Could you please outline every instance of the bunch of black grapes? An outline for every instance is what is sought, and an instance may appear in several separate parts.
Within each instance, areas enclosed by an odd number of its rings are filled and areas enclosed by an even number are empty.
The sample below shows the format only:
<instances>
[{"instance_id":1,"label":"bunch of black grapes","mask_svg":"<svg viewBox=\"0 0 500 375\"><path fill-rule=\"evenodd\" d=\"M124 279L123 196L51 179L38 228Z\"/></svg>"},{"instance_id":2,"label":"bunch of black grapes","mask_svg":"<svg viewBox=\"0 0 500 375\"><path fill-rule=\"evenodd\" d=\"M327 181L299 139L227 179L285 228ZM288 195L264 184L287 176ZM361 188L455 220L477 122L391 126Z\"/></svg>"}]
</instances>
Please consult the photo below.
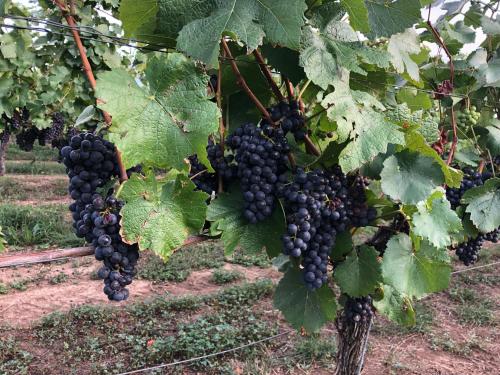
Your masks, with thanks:
<instances>
[{"instance_id":1,"label":"bunch of black grapes","mask_svg":"<svg viewBox=\"0 0 500 375\"><path fill-rule=\"evenodd\" d=\"M496 229L488 233L484 234L479 234L476 238L472 238L465 242L460 244L455 248L455 252L459 259L462 261L464 265L469 266L473 264L477 261L480 251L485 241L489 241L494 243L498 242L500 235L500 228L496 228Z\"/></svg>"},{"instance_id":2,"label":"bunch of black grapes","mask_svg":"<svg viewBox=\"0 0 500 375\"><path fill-rule=\"evenodd\" d=\"M210 139L206 148L208 159L215 173L209 172L205 165L200 162L196 154L189 157L188 158L190 165L190 171L189 176L198 189L210 194L213 192L218 190L218 180L220 176L222 178L225 186L231 183L237 175L237 168L234 162L234 155L229 155L225 156L221 146L219 143L215 143Z\"/></svg>"},{"instance_id":3,"label":"bunch of black grapes","mask_svg":"<svg viewBox=\"0 0 500 375\"><path fill-rule=\"evenodd\" d=\"M377 211L373 207L369 207L366 201L367 200L366 193L366 188L368 185L368 180L366 177L359 175L355 175L347 177L348 189L347 194L345 197L345 204L347 208L347 214L349 218L351 226L358 227L366 226L377 217Z\"/></svg>"},{"instance_id":4,"label":"bunch of black grapes","mask_svg":"<svg viewBox=\"0 0 500 375\"><path fill-rule=\"evenodd\" d=\"M343 318L348 322L356 323L361 322L365 322L369 321L374 314L372 303L372 299L369 295L365 297L354 298L350 297L346 300L344 307L343 314Z\"/></svg>"},{"instance_id":5,"label":"bunch of black grapes","mask_svg":"<svg viewBox=\"0 0 500 375\"><path fill-rule=\"evenodd\" d=\"M304 117L300 110L299 102L294 100L288 102L282 101L267 109L274 124L279 125L283 131L285 135L290 132L294 135L296 141L301 141L305 138L307 131ZM265 127L269 125L268 120L262 119L261 126Z\"/></svg>"},{"instance_id":6,"label":"bunch of black grapes","mask_svg":"<svg viewBox=\"0 0 500 375\"><path fill-rule=\"evenodd\" d=\"M380 226L374 236L368 241L367 240L367 245L372 246L379 252L380 256L384 255L387 245L388 241L397 233L402 233L409 234L410 230L410 226L404 215L398 213L393 219L389 226Z\"/></svg>"},{"instance_id":7,"label":"bunch of black grapes","mask_svg":"<svg viewBox=\"0 0 500 375\"><path fill-rule=\"evenodd\" d=\"M485 182L493 176L491 172L487 171L483 172L484 173L477 172L470 168L466 168L462 171L464 172L464 176L462 180L460 188L446 188L446 194L447 198L451 205L452 209L456 209L460 205L460 201L467 190L471 189L471 188L483 185Z\"/></svg>"},{"instance_id":8,"label":"bunch of black grapes","mask_svg":"<svg viewBox=\"0 0 500 375\"><path fill-rule=\"evenodd\" d=\"M286 178L281 178L277 186L279 195L284 198L287 226L287 233L282 236L284 254L301 259L303 270L304 280L308 288L315 289L320 287L327 282L327 269L330 252L335 242L337 234L342 232L352 225L366 225L376 217L376 211L366 206L366 197L360 190L359 179L354 179L354 184L350 185L350 179L343 174L339 166L335 166L331 171L314 170L307 173L302 170L298 170L292 183L287 183Z\"/></svg>"},{"instance_id":9,"label":"bunch of black grapes","mask_svg":"<svg viewBox=\"0 0 500 375\"><path fill-rule=\"evenodd\" d=\"M202 164L198 159L196 154L188 157L189 162L190 166L189 176L195 185L197 189L202 191L208 194L212 194L213 191L217 191L217 179L214 173L210 173L205 165Z\"/></svg>"},{"instance_id":10,"label":"bunch of black grapes","mask_svg":"<svg viewBox=\"0 0 500 375\"><path fill-rule=\"evenodd\" d=\"M275 207L276 201L276 183L287 170L287 156L290 151L289 145L281 128L263 124L259 126L248 123L238 128L227 138L227 145L234 150L237 167L237 174L242 190L245 203L244 216L249 222L253 224L263 220L271 215Z\"/></svg>"},{"instance_id":11,"label":"bunch of black grapes","mask_svg":"<svg viewBox=\"0 0 500 375\"><path fill-rule=\"evenodd\" d=\"M16 143L21 150L29 152L33 150L34 145L35 141L39 139L40 130L33 126L29 126L31 127L23 128L16 136Z\"/></svg>"},{"instance_id":12,"label":"bunch of black grapes","mask_svg":"<svg viewBox=\"0 0 500 375\"><path fill-rule=\"evenodd\" d=\"M119 212L123 204L110 195L105 198L96 191L119 174L119 170L114 145L101 137L90 133L82 133L72 137L68 146L61 148L61 155L70 180L69 192L74 201L70 206L74 221L73 225L77 236L85 239L94 246L96 259L104 262L104 267L99 270L99 276L105 280L105 286L104 291L110 300L120 301L128 298L128 291L125 286L130 284L135 273L135 266L139 257L136 245L128 245L123 242L119 233L120 228L119 223L120 219Z\"/></svg>"}]
</instances>

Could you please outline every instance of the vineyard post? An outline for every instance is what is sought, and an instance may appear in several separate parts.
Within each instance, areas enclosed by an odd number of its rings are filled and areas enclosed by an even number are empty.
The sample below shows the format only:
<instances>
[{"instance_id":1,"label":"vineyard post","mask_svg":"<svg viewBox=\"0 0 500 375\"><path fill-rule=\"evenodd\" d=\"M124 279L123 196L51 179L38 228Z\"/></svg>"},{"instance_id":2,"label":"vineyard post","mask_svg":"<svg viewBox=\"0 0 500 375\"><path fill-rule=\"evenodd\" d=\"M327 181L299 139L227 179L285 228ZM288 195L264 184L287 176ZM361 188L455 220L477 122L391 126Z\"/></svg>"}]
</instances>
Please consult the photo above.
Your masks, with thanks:
<instances>
[{"instance_id":1,"label":"vineyard post","mask_svg":"<svg viewBox=\"0 0 500 375\"><path fill-rule=\"evenodd\" d=\"M0 176L4 176L6 172L5 159L10 140L10 134L6 134L5 133L3 143L1 139L0 142Z\"/></svg>"}]
</instances>

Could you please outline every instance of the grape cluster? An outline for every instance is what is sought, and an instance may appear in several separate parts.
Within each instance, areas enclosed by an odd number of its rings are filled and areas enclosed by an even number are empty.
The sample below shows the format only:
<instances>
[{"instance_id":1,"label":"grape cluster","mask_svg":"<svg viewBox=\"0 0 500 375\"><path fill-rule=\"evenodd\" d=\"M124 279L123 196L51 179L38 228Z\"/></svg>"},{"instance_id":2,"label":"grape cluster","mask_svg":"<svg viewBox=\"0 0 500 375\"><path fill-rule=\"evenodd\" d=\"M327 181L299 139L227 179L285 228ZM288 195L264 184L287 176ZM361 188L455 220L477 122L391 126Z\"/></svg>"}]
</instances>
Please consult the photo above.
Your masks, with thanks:
<instances>
[{"instance_id":1,"label":"grape cluster","mask_svg":"<svg viewBox=\"0 0 500 375\"><path fill-rule=\"evenodd\" d=\"M374 247L378 251L381 257L383 256L389 240L393 237L395 233L402 233L409 234L410 230L410 226L409 223L403 214L397 214L389 226L380 226L374 236L368 241L367 240L367 245Z\"/></svg>"},{"instance_id":2,"label":"grape cluster","mask_svg":"<svg viewBox=\"0 0 500 375\"><path fill-rule=\"evenodd\" d=\"M217 190L217 179L215 174L209 172L205 165L204 166L201 162L200 163L196 154L188 157L190 165L190 169L189 176L197 188L198 189L208 194L212 194L212 192Z\"/></svg>"},{"instance_id":3,"label":"grape cluster","mask_svg":"<svg viewBox=\"0 0 500 375\"><path fill-rule=\"evenodd\" d=\"M360 190L364 185L361 178L354 178L354 184L350 186L349 179L342 172L339 166L335 166L330 173L319 170L315 170L307 173L299 169L296 174L293 182L288 184L282 175L277 186L278 194L284 198L287 226L287 233L282 236L284 254L302 258L301 262L303 269L304 280L308 288L315 289L320 287L327 282L327 270L329 255L337 234L343 232L351 225L366 225L376 217L376 210L367 208L365 194Z\"/></svg>"},{"instance_id":4,"label":"grape cluster","mask_svg":"<svg viewBox=\"0 0 500 375\"><path fill-rule=\"evenodd\" d=\"M237 175L240 181L245 203L244 216L250 223L256 223L263 220L271 215L274 209L276 200L275 194L276 184L281 175L287 171L287 158L290 148L282 130L265 124L261 127L249 123L238 128L227 139L227 145L236 151L235 160L238 166Z\"/></svg>"},{"instance_id":5,"label":"grape cluster","mask_svg":"<svg viewBox=\"0 0 500 375\"><path fill-rule=\"evenodd\" d=\"M496 243L498 242L500 235L500 228L496 228L494 231L484 234L480 234L475 238L470 239L466 242L460 244L455 248L455 252L459 259L467 266L474 264L477 260L481 249L485 241L490 241Z\"/></svg>"},{"instance_id":6,"label":"grape cluster","mask_svg":"<svg viewBox=\"0 0 500 375\"><path fill-rule=\"evenodd\" d=\"M471 106L470 109L466 109L462 112L458 112L457 117L457 125L463 128L467 128L467 127L476 125L480 117L480 112L477 112L475 106Z\"/></svg>"},{"instance_id":7,"label":"grape cluster","mask_svg":"<svg viewBox=\"0 0 500 375\"><path fill-rule=\"evenodd\" d=\"M344 319L353 323L369 321L374 314L372 303L372 299L369 295L365 297L353 298L349 297L346 301L344 306L343 315Z\"/></svg>"},{"instance_id":8,"label":"grape cluster","mask_svg":"<svg viewBox=\"0 0 500 375\"><path fill-rule=\"evenodd\" d=\"M291 131L294 136L296 141L301 141L305 138L307 131L305 123L305 119L300 110L299 101L290 101L289 103L282 101L277 104L269 108L268 111L273 122L281 127L285 135ZM264 128L269 125L268 120L263 119L260 125Z\"/></svg>"},{"instance_id":9,"label":"grape cluster","mask_svg":"<svg viewBox=\"0 0 500 375\"><path fill-rule=\"evenodd\" d=\"M367 225L376 218L377 214L376 209L367 205L366 200L366 188L368 184L368 179L365 177L360 175L356 175L348 178L348 184L349 188L347 193L349 198L344 201L347 208L347 212L351 225L355 227L362 227Z\"/></svg>"},{"instance_id":10,"label":"grape cluster","mask_svg":"<svg viewBox=\"0 0 500 375\"><path fill-rule=\"evenodd\" d=\"M460 188L446 188L446 195L451 205L452 209L456 209L460 204L462 197L466 191L474 187L483 185L485 181L492 177L492 174L489 172L484 172L482 173L476 172L470 168L466 168L463 170L464 174Z\"/></svg>"},{"instance_id":11,"label":"grape cluster","mask_svg":"<svg viewBox=\"0 0 500 375\"><path fill-rule=\"evenodd\" d=\"M0 144L3 145L4 145L9 142L10 138L10 131L8 129L4 129L0 134Z\"/></svg>"},{"instance_id":12,"label":"grape cluster","mask_svg":"<svg viewBox=\"0 0 500 375\"><path fill-rule=\"evenodd\" d=\"M223 151L221 145L210 140L206 149L209 161L212 167L216 172L217 176L222 176L225 182L229 182L233 180L237 175L237 166L233 163L234 159L234 155L229 155L225 156Z\"/></svg>"},{"instance_id":13,"label":"grape cluster","mask_svg":"<svg viewBox=\"0 0 500 375\"><path fill-rule=\"evenodd\" d=\"M73 226L78 237L83 238L94 246L96 259L104 262L104 266L99 270L98 274L105 282L104 292L110 300L120 301L128 298L128 290L124 287L132 282L132 278L135 274L135 266L139 256L137 246L125 244L122 240L120 234L120 219L119 212L123 204L110 195L105 198L99 193L97 193L97 189L104 186L111 178L118 175L118 167L114 145L98 136L88 133L82 133L72 137L68 146L61 148L61 155L70 180L69 190L71 197L76 201L69 206L74 220Z\"/></svg>"},{"instance_id":14,"label":"grape cluster","mask_svg":"<svg viewBox=\"0 0 500 375\"><path fill-rule=\"evenodd\" d=\"M35 126L29 126L31 127L23 128L16 136L16 143L20 149L27 152L32 151L35 141L39 139L40 132Z\"/></svg>"}]
</instances>

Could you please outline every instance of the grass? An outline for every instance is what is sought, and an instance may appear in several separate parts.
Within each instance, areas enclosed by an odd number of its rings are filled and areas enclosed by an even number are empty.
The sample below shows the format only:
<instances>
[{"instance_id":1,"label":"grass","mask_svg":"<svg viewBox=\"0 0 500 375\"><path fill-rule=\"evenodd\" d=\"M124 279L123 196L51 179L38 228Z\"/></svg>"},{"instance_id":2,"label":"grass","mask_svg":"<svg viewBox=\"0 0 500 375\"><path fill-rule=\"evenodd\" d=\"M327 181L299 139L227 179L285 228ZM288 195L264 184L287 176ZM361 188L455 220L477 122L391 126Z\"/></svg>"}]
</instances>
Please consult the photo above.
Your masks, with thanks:
<instances>
[{"instance_id":1,"label":"grass","mask_svg":"<svg viewBox=\"0 0 500 375\"><path fill-rule=\"evenodd\" d=\"M2 227L7 243L11 246L27 246L38 245L42 246L57 245L62 247L69 246L81 246L84 242L75 236L72 229L71 220L68 209L65 205L50 205L34 207L26 206L19 206L8 204L2 204L0 207L0 226Z\"/></svg>"},{"instance_id":2,"label":"grass","mask_svg":"<svg viewBox=\"0 0 500 375\"><path fill-rule=\"evenodd\" d=\"M459 322L465 325L475 325L480 326L492 324L494 316L493 310L495 306L494 302L490 299L482 296L474 290L469 288L452 288L448 293L451 300L458 304L454 307L454 312Z\"/></svg>"},{"instance_id":3,"label":"grass","mask_svg":"<svg viewBox=\"0 0 500 375\"><path fill-rule=\"evenodd\" d=\"M166 297L156 297L146 301L116 307L84 305L74 308L67 312L55 312L45 317L29 331L35 337L30 343L30 351L38 352L37 348L48 350L55 356L54 360L61 365L61 372L69 373L70 368L77 373L81 369L89 369L91 373L114 373L157 364L176 361L229 349L276 334L278 330L277 322L273 319L264 319L260 312L253 311L254 304L272 294L274 287L270 280L263 280L253 283L246 283L226 289L217 293L201 296L190 296L170 299ZM247 359L262 355L265 346L257 345L230 354L210 358L190 364L190 368L204 374L220 374L228 372L227 362L232 358ZM13 360L21 364L21 354L17 352L13 354ZM36 374L38 362L36 358L30 369ZM309 353L311 349L305 349L303 353ZM179 366L176 371L183 371ZM273 345L271 341L265 345Z\"/></svg>"},{"instance_id":4,"label":"grass","mask_svg":"<svg viewBox=\"0 0 500 375\"><path fill-rule=\"evenodd\" d=\"M9 145L6 156L6 160L27 160L34 161L32 160L45 161L49 161L56 160L58 155L58 150L50 147L44 146L40 146L37 144L35 144L33 150L29 152L23 151L14 143Z\"/></svg>"},{"instance_id":5,"label":"grass","mask_svg":"<svg viewBox=\"0 0 500 375\"><path fill-rule=\"evenodd\" d=\"M68 196L68 192L67 187L68 183L66 178L57 179L53 181L50 181L50 184L44 184L42 189L39 184L33 183L28 184L24 181L17 178L4 176L0 178L0 195L3 201L7 201L14 200L18 201L27 200L44 200L64 197Z\"/></svg>"},{"instance_id":6,"label":"grass","mask_svg":"<svg viewBox=\"0 0 500 375\"><path fill-rule=\"evenodd\" d=\"M2 335L0 337L0 374L30 374L29 367L33 360L33 355L19 347L17 340L12 337L6 337Z\"/></svg>"},{"instance_id":7,"label":"grass","mask_svg":"<svg viewBox=\"0 0 500 375\"><path fill-rule=\"evenodd\" d=\"M480 342L478 337L474 335L469 336L466 340L461 342L457 342L446 333L438 335L432 335L430 342L432 350L442 350L454 354L462 356L468 356L475 349L480 349L481 347Z\"/></svg>"},{"instance_id":8,"label":"grass","mask_svg":"<svg viewBox=\"0 0 500 375\"><path fill-rule=\"evenodd\" d=\"M221 285L230 283L236 281L240 280L245 277L244 276L241 272L233 270L228 270L220 268L221 269L217 269L212 272L211 281L212 282L218 285Z\"/></svg>"},{"instance_id":9,"label":"grass","mask_svg":"<svg viewBox=\"0 0 500 375\"><path fill-rule=\"evenodd\" d=\"M416 333L426 334L432 331L434 319L434 312L430 306L422 302L416 302L414 306L416 321L414 326L407 326L407 327L399 325L390 321L385 321L375 320L373 331L388 336Z\"/></svg>"},{"instance_id":10,"label":"grass","mask_svg":"<svg viewBox=\"0 0 500 375\"><path fill-rule=\"evenodd\" d=\"M167 281L173 281L180 282L186 280L192 271L204 269L217 268L222 267L225 262L242 265L247 267L256 266L264 268L272 266L266 254L246 254L240 250L235 252L232 257L225 257L223 247L219 242L212 241L180 249L173 254L167 263L164 263L161 258L153 255L145 257L141 260L141 266L139 270L139 278L160 282Z\"/></svg>"},{"instance_id":11,"label":"grass","mask_svg":"<svg viewBox=\"0 0 500 375\"><path fill-rule=\"evenodd\" d=\"M6 160L6 170L8 174L21 174L44 175L50 175L65 174L65 168L63 165L56 162L48 161L21 161L17 162Z\"/></svg>"}]
</instances>

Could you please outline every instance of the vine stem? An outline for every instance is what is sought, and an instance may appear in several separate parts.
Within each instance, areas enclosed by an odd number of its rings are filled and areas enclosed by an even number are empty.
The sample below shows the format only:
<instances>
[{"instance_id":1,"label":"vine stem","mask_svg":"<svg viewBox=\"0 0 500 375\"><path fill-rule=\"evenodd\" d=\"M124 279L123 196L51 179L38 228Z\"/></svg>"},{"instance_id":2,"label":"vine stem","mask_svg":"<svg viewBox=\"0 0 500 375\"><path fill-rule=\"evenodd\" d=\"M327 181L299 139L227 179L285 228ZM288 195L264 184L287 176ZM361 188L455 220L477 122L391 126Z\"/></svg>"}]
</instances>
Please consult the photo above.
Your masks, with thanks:
<instances>
[{"instance_id":1,"label":"vine stem","mask_svg":"<svg viewBox=\"0 0 500 375\"><path fill-rule=\"evenodd\" d=\"M225 140L225 128L223 116L222 105L221 93L222 79L222 65L219 59L218 75L216 95L217 105L220 111L219 126L220 141L220 145L222 152L224 158ZM218 182L218 192L221 193L224 191L223 182L223 176L219 173ZM223 52L223 57L225 56L225 52Z\"/></svg>"},{"instance_id":2,"label":"vine stem","mask_svg":"<svg viewBox=\"0 0 500 375\"><path fill-rule=\"evenodd\" d=\"M259 64L260 68L262 72L266 78L269 84L271 89L276 97L279 101L284 101L285 99L279 88L273 78L270 70L265 62L263 57L261 53L260 53L258 49L253 50L253 54Z\"/></svg>"},{"instance_id":3,"label":"vine stem","mask_svg":"<svg viewBox=\"0 0 500 375\"><path fill-rule=\"evenodd\" d=\"M65 3L60 0L53 0L54 4L60 9L70 28L81 58L83 66L83 69L86 75L92 90L95 91L97 86L95 78L83 44L78 31L78 28L70 10ZM117 160L120 172L120 182L125 182L128 178L122 159L120 151L116 148ZM112 119L109 113L103 110L102 112L105 121L109 126L112 122ZM101 99L97 98L96 103L104 103Z\"/></svg>"},{"instance_id":4,"label":"vine stem","mask_svg":"<svg viewBox=\"0 0 500 375\"><path fill-rule=\"evenodd\" d=\"M288 98L290 102L294 99L294 89L293 85L289 79L285 77L283 77L288 95Z\"/></svg>"},{"instance_id":5,"label":"vine stem","mask_svg":"<svg viewBox=\"0 0 500 375\"><path fill-rule=\"evenodd\" d=\"M449 60L450 76L451 90L450 95L453 91L454 87L454 80L455 72L453 60L452 56L444 41L437 30L432 24L430 20L431 12L432 5L430 4L428 8L428 16L427 23L434 37L437 42L442 48L447 56ZM451 109L451 122L453 133L452 143L447 161L447 165L450 165L453 160L458 141L457 132L457 127L454 108L452 104Z\"/></svg>"},{"instance_id":6,"label":"vine stem","mask_svg":"<svg viewBox=\"0 0 500 375\"><path fill-rule=\"evenodd\" d=\"M252 91L249 87L245 80L240 71L225 39L223 37L221 43L224 51L227 56L232 69L236 77L238 83L243 89L249 97L269 123L274 124L269 113Z\"/></svg>"}]
</instances>

